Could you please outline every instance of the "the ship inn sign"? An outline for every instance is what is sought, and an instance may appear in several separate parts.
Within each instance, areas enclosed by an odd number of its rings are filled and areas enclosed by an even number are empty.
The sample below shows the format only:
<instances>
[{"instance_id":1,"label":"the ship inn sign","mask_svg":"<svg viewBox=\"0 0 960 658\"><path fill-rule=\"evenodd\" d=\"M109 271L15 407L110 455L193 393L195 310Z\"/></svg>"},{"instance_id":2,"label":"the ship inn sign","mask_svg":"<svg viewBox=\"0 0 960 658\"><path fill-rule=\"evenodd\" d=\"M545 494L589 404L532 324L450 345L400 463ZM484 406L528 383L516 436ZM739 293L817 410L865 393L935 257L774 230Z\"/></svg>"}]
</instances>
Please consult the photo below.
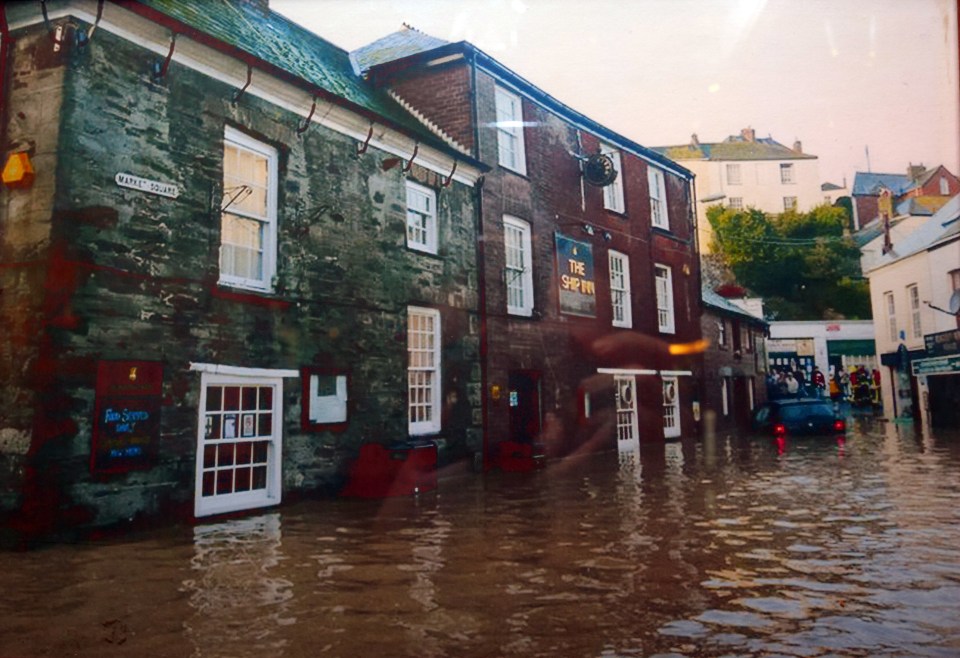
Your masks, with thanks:
<instances>
[{"instance_id":1,"label":"the ship inn sign","mask_svg":"<svg viewBox=\"0 0 960 658\"><path fill-rule=\"evenodd\" d=\"M591 245L557 233L555 237L559 283L559 296L560 312L568 314L589 317L596 317L596 294L594 272L594 264Z\"/></svg>"}]
</instances>

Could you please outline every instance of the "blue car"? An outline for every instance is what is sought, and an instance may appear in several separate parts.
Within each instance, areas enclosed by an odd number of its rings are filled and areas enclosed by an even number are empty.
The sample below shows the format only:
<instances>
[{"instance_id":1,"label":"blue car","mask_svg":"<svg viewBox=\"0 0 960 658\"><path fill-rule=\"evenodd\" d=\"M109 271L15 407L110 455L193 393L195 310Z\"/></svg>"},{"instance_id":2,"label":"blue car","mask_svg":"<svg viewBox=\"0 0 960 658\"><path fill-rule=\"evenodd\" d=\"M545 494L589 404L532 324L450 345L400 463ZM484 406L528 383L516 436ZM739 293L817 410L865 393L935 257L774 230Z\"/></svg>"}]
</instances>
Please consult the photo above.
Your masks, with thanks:
<instances>
[{"instance_id":1,"label":"blue car","mask_svg":"<svg viewBox=\"0 0 960 658\"><path fill-rule=\"evenodd\" d=\"M815 399L783 399L769 402L757 408L752 415L752 428L755 432L774 437L793 436L830 436L845 435L846 425L844 418L838 414L830 401Z\"/></svg>"}]
</instances>

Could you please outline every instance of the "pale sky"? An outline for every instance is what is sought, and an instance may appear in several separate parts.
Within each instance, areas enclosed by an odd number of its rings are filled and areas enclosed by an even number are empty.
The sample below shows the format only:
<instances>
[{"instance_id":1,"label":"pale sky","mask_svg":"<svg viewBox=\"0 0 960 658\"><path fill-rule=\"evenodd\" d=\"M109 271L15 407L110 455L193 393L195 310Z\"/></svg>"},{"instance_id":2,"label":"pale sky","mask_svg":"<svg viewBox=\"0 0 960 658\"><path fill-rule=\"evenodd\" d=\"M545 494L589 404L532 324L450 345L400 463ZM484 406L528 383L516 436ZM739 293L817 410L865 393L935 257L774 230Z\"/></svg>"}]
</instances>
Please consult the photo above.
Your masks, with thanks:
<instances>
[{"instance_id":1,"label":"pale sky","mask_svg":"<svg viewBox=\"0 0 960 658\"><path fill-rule=\"evenodd\" d=\"M747 127L789 146L799 139L805 152L819 156L821 181L852 185L855 172L869 169L874 172L906 173L907 164L944 165L960 176L960 95L958 85L957 3L953 0L270 0L270 7L344 49L351 50L400 29L405 22L430 35L450 41L467 40L532 83L588 117L646 146L687 143L694 132L702 142L716 142Z\"/></svg>"}]
</instances>

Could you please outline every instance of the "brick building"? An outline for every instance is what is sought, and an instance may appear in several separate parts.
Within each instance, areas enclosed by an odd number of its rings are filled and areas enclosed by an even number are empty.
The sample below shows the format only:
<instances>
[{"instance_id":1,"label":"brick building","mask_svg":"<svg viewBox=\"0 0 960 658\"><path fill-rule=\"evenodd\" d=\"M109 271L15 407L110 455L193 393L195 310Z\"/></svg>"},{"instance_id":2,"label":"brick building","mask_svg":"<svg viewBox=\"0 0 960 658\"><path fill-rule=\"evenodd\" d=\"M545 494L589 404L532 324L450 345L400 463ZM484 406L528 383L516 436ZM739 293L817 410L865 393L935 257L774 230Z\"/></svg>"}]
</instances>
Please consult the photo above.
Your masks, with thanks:
<instances>
[{"instance_id":1,"label":"brick building","mask_svg":"<svg viewBox=\"0 0 960 658\"><path fill-rule=\"evenodd\" d=\"M387 91L452 143L461 146L490 168L482 182L480 241L485 465L496 466L505 446L529 445L543 439L546 454L564 454L594 448L635 448L639 443L698 433L692 410L699 395L699 356L688 346L700 340L700 280L689 170L570 109L469 43L448 43L407 27L351 53L357 67L374 85Z\"/></svg>"},{"instance_id":2,"label":"brick building","mask_svg":"<svg viewBox=\"0 0 960 658\"><path fill-rule=\"evenodd\" d=\"M960 179L954 174L941 165L927 169L922 165L910 164L905 174L894 174L863 172L856 172L852 190L854 231L858 231L875 223L884 214L891 220L896 216L909 213L909 205L904 202L913 199L937 197L944 199L937 209L950 198L960 193Z\"/></svg>"},{"instance_id":3,"label":"brick building","mask_svg":"<svg viewBox=\"0 0 960 658\"><path fill-rule=\"evenodd\" d=\"M151 1L112 3L61 2L44 17L38 2L0 6L4 160L15 163L0 197L0 319L4 335L0 353L0 522L8 541L143 518L190 518L275 504L292 495L337 491L361 445L427 437L439 445L441 462L466 460L481 448L476 182L484 169L478 160L437 136L391 98L355 75L347 53L270 11L264 2Z\"/></svg>"}]
</instances>

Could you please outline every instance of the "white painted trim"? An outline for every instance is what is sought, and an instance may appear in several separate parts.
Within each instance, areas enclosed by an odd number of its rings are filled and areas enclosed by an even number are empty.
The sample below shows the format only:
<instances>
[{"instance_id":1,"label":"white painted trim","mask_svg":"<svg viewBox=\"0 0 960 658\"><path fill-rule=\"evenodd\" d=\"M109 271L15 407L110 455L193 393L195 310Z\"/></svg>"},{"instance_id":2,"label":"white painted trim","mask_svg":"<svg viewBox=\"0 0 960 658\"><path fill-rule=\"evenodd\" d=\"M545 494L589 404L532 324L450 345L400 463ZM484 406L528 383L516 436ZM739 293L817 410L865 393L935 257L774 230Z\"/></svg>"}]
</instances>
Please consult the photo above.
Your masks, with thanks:
<instances>
[{"instance_id":1,"label":"white painted trim","mask_svg":"<svg viewBox=\"0 0 960 658\"><path fill-rule=\"evenodd\" d=\"M661 376L670 377L687 376L691 376L693 375L692 371L684 370L685 371L673 370L659 370Z\"/></svg>"},{"instance_id":2,"label":"white painted trim","mask_svg":"<svg viewBox=\"0 0 960 658\"><path fill-rule=\"evenodd\" d=\"M292 369L277 369L253 368L207 363L200 363L190 362L189 370L204 373L232 376L272 378L298 378L301 371Z\"/></svg>"},{"instance_id":3,"label":"white painted trim","mask_svg":"<svg viewBox=\"0 0 960 658\"><path fill-rule=\"evenodd\" d=\"M418 147L416 163L446 177L450 175L455 162L460 162L452 179L472 187L483 173L477 168L428 145L418 144L419 140L376 123L369 146L407 160ZM172 60L197 72L240 89L246 82L247 64L179 34ZM164 58L168 55L171 36L169 30L108 1L96 31L106 30ZM312 95L301 89L258 70L254 70L250 85L245 92L304 118L309 114L313 99ZM370 119L338 105L319 101L311 121L363 143L369 131ZM72 0L48 12L51 22L71 15L91 24L96 20L96 3L92 0ZM23 10L13 12L8 4L7 12L11 31L42 23L42 14L34 3L22 3ZM90 42L97 40L95 32Z\"/></svg>"},{"instance_id":4,"label":"white painted trim","mask_svg":"<svg viewBox=\"0 0 960 658\"><path fill-rule=\"evenodd\" d=\"M658 370L640 369L603 368L597 368L597 374L625 375L623 376L636 375L658 375Z\"/></svg>"}]
</instances>

